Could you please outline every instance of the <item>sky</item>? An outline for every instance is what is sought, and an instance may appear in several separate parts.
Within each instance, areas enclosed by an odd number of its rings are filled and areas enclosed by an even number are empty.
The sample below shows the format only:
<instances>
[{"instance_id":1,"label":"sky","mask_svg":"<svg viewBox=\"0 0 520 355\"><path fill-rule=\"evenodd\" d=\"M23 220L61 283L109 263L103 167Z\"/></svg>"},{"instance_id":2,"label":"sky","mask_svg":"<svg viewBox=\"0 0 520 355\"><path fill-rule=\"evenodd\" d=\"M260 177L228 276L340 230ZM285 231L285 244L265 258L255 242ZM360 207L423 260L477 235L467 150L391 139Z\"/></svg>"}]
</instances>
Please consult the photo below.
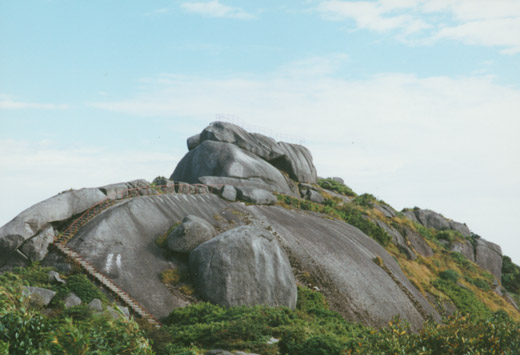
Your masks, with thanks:
<instances>
[{"instance_id":1,"label":"sky","mask_svg":"<svg viewBox=\"0 0 520 355\"><path fill-rule=\"evenodd\" d=\"M160 175L168 177L187 151L186 139L217 119L230 119L248 129L305 145L311 150L320 177L339 176L357 193L371 193L399 210L408 206L432 209L455 221L465 222L473 232L501 246L504 253L520 264L520 75L520 0L429 0L323 1L165 0L143 1L0 0L0 226L6 223L27 207L69 188L93 187L140 178L150 180Z\"/></svg>"}]
</instances>

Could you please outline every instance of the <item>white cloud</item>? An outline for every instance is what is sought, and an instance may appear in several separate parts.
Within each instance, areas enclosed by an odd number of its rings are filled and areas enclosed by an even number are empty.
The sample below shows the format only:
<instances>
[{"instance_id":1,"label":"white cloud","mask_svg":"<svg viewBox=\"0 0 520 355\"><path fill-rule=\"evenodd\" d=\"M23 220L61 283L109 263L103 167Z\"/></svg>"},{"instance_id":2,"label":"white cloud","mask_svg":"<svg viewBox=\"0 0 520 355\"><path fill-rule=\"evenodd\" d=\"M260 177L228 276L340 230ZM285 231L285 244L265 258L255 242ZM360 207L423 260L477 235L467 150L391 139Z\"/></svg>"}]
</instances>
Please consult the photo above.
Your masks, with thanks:
<instances>
[{"instance_id":1,"label":"white cloud","mask_svg":"<svg viewBox=\"0 0 520 355\"><path fill-rule=\"evenodd\" d=\"M62 110L67 109L70 107L64 104L44 103L39 103L19 101L15 100L10 97L6 95L0 95L0 109L28 109L51 110Z\"/></svg>"},{"instance_id":2,"label":"white cloud","mask_svg":"<svg viewBox=\"0 0 520 355\"><path fill-rule=\"evenodd\" d=\"M97 102L95 107L134 115L193 118L210 121L216 113L232 113L250 123L283 133L305 138L317 165L319 174L341 176L358 192L371 192L398 208L416 205L436 210L451 218L465 222L477 233L500 244L509 250L520 249L513 241L519 239L515 221L520 211L517 201L520 197L519 130L520 90L497 84L489 77L420 77L398 73L379 74L365 80L348 80L336 77L328 65L316 72L312 63L335 63L335 58L313 58L295 62L297 76L289 64L279 71L261 76L245 75L239 78L207 78L167 75L147 79L146 90L132 98L113 102ZM506 214L512 223L495 223L505 219Z\"/></svg>"},{"instance_id":3,"label":"white cloud","mask_svg":"<svg viewBox=\"0 0 520 355\"><path fill-rule=\"evenodd\" d=\"M334 20L342 20L349 19L353 20L358 28L382 32L387 31L392 31L396 33L398 38L406 42L410 42L410 36L414 39L413 43L419 43L417 36L424 43L429 43L433 40L450 39L473 45L494 46L503 47L502 54L514 54L520 52L520 2L516 0L435 0L412 1L406 0L353 1L339 0L327 0L319 3L316 9L324 18Z\"/></svg>"},{"instance_id":4,"label":"white cloud","mask_svg":"<svg viewBox=\"0 0 520 355\"><path fill-rule=\"evenodd\" d=\"M0 183L2 194L2 199L10 202L0 204L0 226L6 223L18 213L36 203L67 189L100 186L112 183L142 178L150 180L159 175L169 176L173 170L175 162L181 158L182 152L171 154L156 152L123 151L115 152L93 146L86 146L81 148L59 147L54 142L46 141L35 142L8 139L0 141L0 166L6 167L0 171Z\"/></svg>"},{"instance_id":5,"label":"white cloud","mask_svg":"<svg viewBox=\"0 0 520 355\"><path fill-rule=\"evenodd\" d=\"M241 8L228 6L221 3L217 0L211 0L213 1L199 2L184 2L180 4L181 8L187 12L197 14L208 17L221 18L248 19L251 19L255 17L254 15L249 13Z\"/></svg>"}]
</instances>

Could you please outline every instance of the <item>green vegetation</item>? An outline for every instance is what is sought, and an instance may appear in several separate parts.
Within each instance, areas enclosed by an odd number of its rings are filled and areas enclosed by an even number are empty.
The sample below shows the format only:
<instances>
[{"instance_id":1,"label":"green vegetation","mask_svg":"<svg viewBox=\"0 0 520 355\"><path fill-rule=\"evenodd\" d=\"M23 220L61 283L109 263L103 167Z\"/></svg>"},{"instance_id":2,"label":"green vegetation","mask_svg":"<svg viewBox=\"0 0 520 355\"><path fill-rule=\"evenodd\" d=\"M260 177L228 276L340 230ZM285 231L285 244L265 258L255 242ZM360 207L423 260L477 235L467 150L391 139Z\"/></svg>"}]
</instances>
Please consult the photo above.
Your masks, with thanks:
<instances>
[{"instance_id":1,"label":"green vegetation","mask_svg":"<svg viewBox=\"0 0 520 355\"><path fill-rule=\"evenodd\" d=\"M366 193L355 197L352 201L353 203L366 208L373 208L377 201L376 197L370 194Z\"/></svg>"},{"instance_id":2,"label":"green vegetation","mask_svg":"<svg viewBox=\"0 0 520 355\"><path fill-rule=\"evenodd\" d=\"M327 178L325 179L319 179L318 182L319 186L325 189L337 192L337 193L351 197L354 197L358 195L349 187L336 181L331 178Z\"/></svg>"},{"instance_id":3,"label":"green vegetation","mask_svg":"<svg viewBox=\"0 0 520 355\"><path fill-rule=\"evenodd\" d=\"M278 195L278 201L281 205L325 214L335 218L341 219L347 223L352 225L358 228L384 246L388 245L392 238L386 231L370 220L368 218L368 212L365 208L351 204L341 204L335 199L329 199L325 200L324 204L319 204L285 195Z\"/></svg>"},{"instance_id":4,"label":"green vegetation","mask_svg":"<svg viewBox=\"0 0 520 355\"><path fill-rule=\"evenodd\" d=\"M516 265L512 262L511 258L507 256L503 256L502 273L502 284L506 289L508 291L513 293L520 294L520 267Z\"/></svg>"},{"instance_id":5,"label":"green vegetation","mask_svg":"<svg viewBox=\"0 0 520 355\"><path fill-rule=\"evenodd\" d=\"M135 322L120 319L116 320L103 313L97 314L91 313L86 306L78 306L64 309L61 302L54 302L44 311L30 305L27 298L22 295L24 283L47 288L57 292L55 298L60 298L61 294L72 291L69 287L69 283L60 286L46 284L47 269L36 266L17 270L20 274L12 273L0 274L0 354L151 354L152 350L148 340ZM86 299L92 296L92 290L95 286L78 275L72 275L68 280L75 279L73 288L80 293L84 292Z\"/></svg>"}]
</instances>

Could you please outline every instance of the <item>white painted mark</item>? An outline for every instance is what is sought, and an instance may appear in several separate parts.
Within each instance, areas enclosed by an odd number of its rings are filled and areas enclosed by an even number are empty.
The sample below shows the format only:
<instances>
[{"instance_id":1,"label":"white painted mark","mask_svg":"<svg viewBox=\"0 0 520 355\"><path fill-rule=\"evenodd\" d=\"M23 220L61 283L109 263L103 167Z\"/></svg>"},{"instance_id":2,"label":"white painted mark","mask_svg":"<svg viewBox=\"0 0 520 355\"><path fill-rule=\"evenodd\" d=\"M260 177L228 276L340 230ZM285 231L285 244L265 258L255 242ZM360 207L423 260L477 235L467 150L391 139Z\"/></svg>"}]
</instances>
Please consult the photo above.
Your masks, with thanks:
<instances>
[{"instance_id":1,"label":"white painted mark","mask_svg":"<svg viewBox=\"0 0 520 355\"><path fill-rule=\"evenodd\" d=\"M111 252L107 257L105 268L106 273L109 273L112 267L113 258L113 254Z\"/></svg>"},{"instance_id":2,"label":"white painted mark","mask_svg":"<svg viewBox=\"0 0 520 355\"><path fill-rule=\"evenodd\" d=\"M116 260L116 264L117 268L119 268L120 269L122 264L121 261L121 254L117 254Z\"/></svg>"}]
</instances>

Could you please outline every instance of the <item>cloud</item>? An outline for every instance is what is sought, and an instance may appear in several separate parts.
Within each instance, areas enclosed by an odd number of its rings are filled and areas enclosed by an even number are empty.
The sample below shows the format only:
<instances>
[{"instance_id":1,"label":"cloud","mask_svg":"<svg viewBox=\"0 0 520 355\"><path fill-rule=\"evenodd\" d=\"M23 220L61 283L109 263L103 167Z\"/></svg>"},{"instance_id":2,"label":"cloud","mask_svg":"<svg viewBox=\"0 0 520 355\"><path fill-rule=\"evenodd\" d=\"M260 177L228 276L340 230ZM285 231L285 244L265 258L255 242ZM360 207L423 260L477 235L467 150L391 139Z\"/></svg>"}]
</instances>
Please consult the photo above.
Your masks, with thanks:
<instances>
[{"instance_id":1,"label":"cloud","mask_svg":"<svg viewBox=\"0 0 520 355\"><path fill-rule=\"evenodd\" d=\"M180 7L187 12L201 15L206 17L221 18L229 18L245 20L254 18L255 16L238 7L233 7L225 5L219 2L219 0L211 0L213 1L201 2L184 2L180 4Z\"/></svg>"},{"instance_id":2,"label":"cloud","mask_svg":"<svg viewBox=\"0 0 520 355\"><path fill-rule=\"evenodd\" d=\"M101 148L95 144L78 148L62 147L50 141L28 141L8 139L0 139L0 151L7 154L0 154L0 166L7 167L0 172L0 186L2 186L2 199L10 202L0 204L0 226L6 223L18 213L36 203L67 189L98 186L140 178L151 180L158 175L169 175L173 169L172 162L180 159L182 152L175 154L159 152L144 152L128 150L116 152Z\"/></svg>"},{"instance_id":3,"label":"cloud","mask_svg":"<svg viewBox=\"0 0 520 355\"><path fill-rule=\"evenodd\" d=\"M10 97L6 95L0 95L0 109L9 109L13 110L18 109L27 109L50 110L64 110L69 108L69 106L64 104L42 103L24 102L15 100Z\"/></svg>"},{"instance_id":4,"label":"cloud","mask_svg":"<svg viewBox=\"0 0 520 355\"><path fill-rule=\"evenodd\" d=\"M473 45L492 46L502 47L501 53L508 54L514 54L520 52L520 3L515 0L430 0L422 1L400 0L358 1L334 0L329 0L318 3L316 9L325 19L334 20L353 20L358 28L381 32L391 31L396 34L397 38L406 42L421 43L429 43L433 40L450 39Z\"/></svg>"}]
</instances>

